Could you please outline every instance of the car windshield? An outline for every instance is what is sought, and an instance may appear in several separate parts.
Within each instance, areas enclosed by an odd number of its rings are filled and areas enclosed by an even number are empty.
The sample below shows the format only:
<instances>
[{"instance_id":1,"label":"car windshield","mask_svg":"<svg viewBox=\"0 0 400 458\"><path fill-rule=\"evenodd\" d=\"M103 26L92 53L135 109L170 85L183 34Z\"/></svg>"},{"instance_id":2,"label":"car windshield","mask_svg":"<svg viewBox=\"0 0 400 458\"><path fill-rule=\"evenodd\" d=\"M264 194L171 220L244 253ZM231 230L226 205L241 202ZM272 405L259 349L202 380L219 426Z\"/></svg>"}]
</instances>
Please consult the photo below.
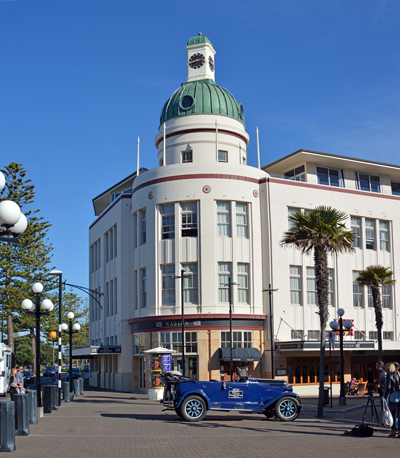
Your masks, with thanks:
<instances>
[{"instance_id":1,"label":"car windshield","mask_svg":"<svg viewBox=\"0 0 400 458\"><path fill-rule=\"evenodd\" d=\"M72 372L80 372L80 369L76 368L74 368L73 367Z\"/></svg>"}]
</instances>

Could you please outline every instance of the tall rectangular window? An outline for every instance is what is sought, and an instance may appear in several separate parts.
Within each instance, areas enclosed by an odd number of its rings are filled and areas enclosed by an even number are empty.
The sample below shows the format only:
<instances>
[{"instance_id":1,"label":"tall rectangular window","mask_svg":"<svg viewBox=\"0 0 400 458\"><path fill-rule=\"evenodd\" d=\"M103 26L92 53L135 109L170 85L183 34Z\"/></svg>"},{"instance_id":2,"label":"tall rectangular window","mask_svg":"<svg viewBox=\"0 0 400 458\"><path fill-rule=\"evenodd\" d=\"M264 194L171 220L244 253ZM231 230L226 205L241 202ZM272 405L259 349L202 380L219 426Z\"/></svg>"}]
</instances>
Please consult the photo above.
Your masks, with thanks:
<instances>
[{"instance_id":1,"label":"tall rectangular window","mask_svg":"<svg viewBox=\"0 0 400 458\"><path fill-rule=\"evenodd\" d=\"M380 176L363 173L356 172L357 184L358 189L363 191L367 191L379 193L381 192L380 180Z\"/></svg>"},{"instance_id":2,"label":"tall rectangular window","mask_svg":"<svg viewBox=\"0 0 400 458\"><path fill-rule=\"evenodd\" d=\"M105 288L105 316L108 317L109 315L109 283L106 283Z\"/></svg>"},{"instance_id":3,"label":"tall rectangular window","mask_svg":"<svg viewBox=\"0 0 400 458\"><path fill-rule=\"evenodd\" d=\"M198 304L198 278L197 263L187 264L181 266L190 269L185 274L183 280L183 295L184 303L193 304Z\"/></svg>"},{"instance_id":4,"label":"tall rectangular window","mask_svg":"<svg viewBox=\"0 0 400 458\"><path fill-rule=\"evenodd\" d=\"M218 162L228 162L228 152L226 151L219 150L218 153Z\"/></svg>"},{"instance_id":5,"label":"tall rectangular window","mask_svg":"<svg viewBox=\"0 0 400 458\"><path fill-rule=\"evenodd\" d=\"M114 283L112 279L110 282L110 315L111 317L114 313Z\"/></svg>"},{"instance_id":6,"label":"tall rectangular window","mask_svg":"<svg viewBox=\"0 0 400 458\"><path fill-rule=\"evenodd\" d=\"M367 288L368 294L368 307L373 307L373 301L372 288L368 286Z\"/></svg>"},{"instance_id":7,"label":"tall rectangular window","mask_svg":"<svg viewBox=\"0 0 400 458\"><path fill-rule=\"evenodd\" d=\"M105 261L106 263L109 262L110 258L109 251L109 233L108 231L105 235Z\"/></svg>"},{"instance_id":8,"label":"tall rectangular window","mask_svg":"<svg viewBox=\"0 0 400 458\"><path fill-rule=\"evenodd\" d=\"M114 231L114 257L118 256L117 255L117 239L118 241L117 232L117 226L114 226L113 233Z\"/></svg>"},{"instance_id":9,"label":"tall rectangular window","mask_svg":"<svg viewBox=\"0 0 400 458\"><path fill-rule=\"evenodd\" d=\"M249 303L249 286L248 275L249 265L244 263L238 263L237 267L238 273L238 282L237 280L238 288L238 302L241 303Z\"/></svg>"},{"instance_id":10,"label":"tall rectangular window","mask_svg":"<svg viewBox=\"0 0 400 458\"><path fill-rule=\"evenodd\" d=\"M219 201L217 204L217 236L230 236L230 202L223 202Z\"/></svg>"},{"instance_id":11,"label":"tall rectangular window","mask_svg":"<svg viewBox=\"0 0 400 458\"><path fill-rule=\"evenodd\" d=\"M188 150L186 151L182 151L182 163L186 163L193 162L192 151L193 150Z\"/></svg>"},{"instance_id":12,"label":"tall rectangular window","mask_svg":"<svg viewBox=\"0 0 400 458\"><path fill-rule=\"evenodd\" d=\"M374 220L370 219L365 219L365 235L366 249L374 250L374 247L375 232L374 225Z\"/></svg>"},{"instance_id":13,"label":"tall rectangular window","mask_svg":"<svg viewBox=\"0 0 400 458\"><path fill-rule=\"evenodd\" d=\"M389 247L388 226L388 222L384 221L379 221L379 228L380 246L380 250L383 251L389 251Z\"/></svg>"},{"instance_id":14,"label":"tall rectangular window","mask_svg":"<svg viewBox=\"0 0 400 458\"><path fill-rule=\"evenodd\" d=\"M236 203L236 218L237 236L239 237L243 237L243 238L247 237L247 205L243 203Z\"/></svg>"},{"instance_id":15,"label":"tall rectangular window","mask_svg":"<svg viewBox=\"0 0 400 458\"><path fill-rule=\"evenodd\" d=\"M353 307L363 307L362 302L363 290L359 283L355 280L359 277L359 272L357 271L353 271L352 276L353 274Z\"/></svg>"},{"instance_id":16,"label":"tall rectangular window","mask_svg":"<svg viewBox=\"0 0 400 458\"><path fill-rule=\"evenodd\" d=\"M175 305L175 279L172 277L175 273L175 265L173 264L161 265L162 275L162 305Z\"/></svg>"},{"instance_id":17,"label":"tall rectangular window","mask_svg":"<svg viewBox=\"0 0 400 458\"><path fill-rule=\"evenodd\" d=\"M229 302L229 287L228 285L231 273L231 263L218 263L218 302Z\"/></svg>"},{"instance_id":18,"label":"tall rectangular window","mask_svg":"<svg viewBox=\"0 0 400 458\"><path fill-rule=\"evenodd\" d=\"M360 218L351 216L351 228L353 232L354 236L353 242L353 246L359 248L361 244L360 242L361 238L361 233Z\"/></svg>"},{"instance_id":19,"label":"tall rectangular window","mask_svg":"<svg viewBox=\"0 0 400 458\"><path fill-rule=\"evenodd\" d=\"M146 210L142 210L141 212L140 210L140 236L141 238L140 243L142 244L146 243L146 228L147 230L146 221Z\"/></svg>"},{"instance_id":20,"label":"tall rectangular window","mask_svg":"<svg viewBox=\"0 0 400 458\"><path fill-rule=\"evenodd\" d=\"M292 215L297 212L301 210L297 208L293 208L289 207L288 210L288 229L289 229L294 226L294 223L291 221L290 220L291 215Z\"/></svg>"},{"instance_id":21,"label":"tall rectangular window","mask_svg":"<svg viewBox=\"0 0 400 458\"><path fill-rule=\"evenodd\" d=\"M391 308L391 286L389 285L382 285L382 308L389 309Z\"/></svg>"},{"instance_id":22,"label":"tall rectangular window","mask_svg":"<svg viewBox=\"0 0 400 458\"><path fill-rule=\"evenodd\" d=\"M138 308L138 293L140 290L140 288L138 284L138 274L136 269L134 272L134 309L137 310Z\"/></svg>"},{"instance_id":23,"label":"tall rectangular window","mask_svg":"<svg viewBox=\"0 0 400 458\"><path fill-rule=\"evenodd\" d=\"M342 170L324 167L316 167L317 173L318 183L323 185L339 187L344 187L343 172Z\"/></svg>"},{"instance_id":24,"label":"tall rectangular window","mask_svg":"<svg viewBox=\"0 0 400 458\"><path fill-rule=\"evenodd\" d=\"M174 204L162 205L162 239L171 239L175 238L175 221L174 208Z\"/></svg>"},{"instance_id":25,"label":"tall rectangular window","mask_svg":"<svg viewBox=\"0 0 400 458\"><path fill-rule=\"evenodd\" d=\"M296 305L301 305L301 267L299 266L290 266L290 303Z\"/></svg>"},{"instance_id":26,"label":"tall rectangular window","mask_svg":"<svg viewBox=\"0 0 400 458\"><path fill-rule=\"evenodd\" d=\"M117 314L118 308L118 303L117 298L118 300L117 291L117 278L115 278L114 281L114 314Z\"/></svg>"},{"instance_id":27,"label":"tall rectangular window","mask_svg":"<svg viewBox=\"0 0 400 458\"><path fill-rule=\"evenodd\" d=\"M109 232L110 252L110 259L111 261L114 257L114 232L112 228Z\"/></svg>"},{"instance_id":28,"label":"tall rectangular window","mask_svg":"<svg viewBox=\"0 0 400 458\"><path fill-rule=\"evenodd\" d=\"M181 204L182 212L182 237L197 237L197 233L198 229L197 224L197 202L186 202Z\"/></svg>"},{"instance_id":29,"label":"tall rectangular window","mask_svg":"<svg viewBox=\"0 0 400 458\"><path fill-rule=\"evenodd\" d=\"M307 267L306 269L307 277L307 304L312 305L316 305L317 303L317 294L316 285L315 272L315 268L311 267Z\"/></svg>"},{"instance_id":30,"label":"tall rectangular window","mask_svg":"<svg viewBox=\"0 0 400 458\"><path fill-rule=\"evenodd\" d=\"M146 268L142 268L141 271L141 307L143 308L147 306L147 275Z\"/></svg>"}]
</instances>

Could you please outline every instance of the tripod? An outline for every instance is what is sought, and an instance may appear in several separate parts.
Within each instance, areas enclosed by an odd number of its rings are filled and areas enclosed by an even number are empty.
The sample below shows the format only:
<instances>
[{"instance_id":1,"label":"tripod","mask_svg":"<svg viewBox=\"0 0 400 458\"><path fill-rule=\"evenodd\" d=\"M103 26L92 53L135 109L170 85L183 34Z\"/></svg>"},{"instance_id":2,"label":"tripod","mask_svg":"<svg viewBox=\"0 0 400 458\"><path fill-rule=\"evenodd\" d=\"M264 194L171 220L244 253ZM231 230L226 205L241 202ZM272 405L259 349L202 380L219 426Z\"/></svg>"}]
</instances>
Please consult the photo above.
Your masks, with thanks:
<instances>
[{"instance_id":1,"label":"tripod","mask_svg":"<svg viewBox=\"0 0 400 458\"><path fill-rule=\"evenodd\" d=\"M379 419L372 390L371 390L369 391L368 392L368 398L367 403L365 407L363 418L361 424L364 424L365 417L368 409L369 404L371 407L371 414L372 424L374 424L374 417L376 417L376 421L378 426L380 424Z\"/></svg>"}]
</instances>

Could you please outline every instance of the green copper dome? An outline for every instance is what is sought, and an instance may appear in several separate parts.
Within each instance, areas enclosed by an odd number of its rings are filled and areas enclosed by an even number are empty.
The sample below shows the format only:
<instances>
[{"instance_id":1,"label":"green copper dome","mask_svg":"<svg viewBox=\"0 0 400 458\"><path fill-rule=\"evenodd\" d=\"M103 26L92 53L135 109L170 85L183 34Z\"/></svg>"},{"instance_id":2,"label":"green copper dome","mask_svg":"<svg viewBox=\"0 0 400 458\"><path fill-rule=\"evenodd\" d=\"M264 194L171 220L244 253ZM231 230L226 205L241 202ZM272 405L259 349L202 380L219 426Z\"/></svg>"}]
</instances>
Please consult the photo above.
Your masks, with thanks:
<instances>
[{"instance_id":1,"label":"green copper dome","mask_svg":"<svg viewBox=\"0 0 400 458\"><path fill-rule=\"evenodd\" d=\"M208 38L200 33L197 36L190 38L188 42L187 41L187 46L189 46L202 43L209 43L212 47L212 44Z\"/></svg>"},{"instance_id":2,"label":"green copper dome","mask_svg":"<svg viewBox=\"0 0 400 458\"><path fill-rule=\"evenodd\" d=\"M177 117L181 117L196 114L214 114L231 117L239 121L244 124L244 110L242 105L237 102L232 94L227 90L219 86L211 79L182 83L180 88L176 90L164 105L160 118L160 125L170 119Z\"/></svg>"}]
</instances>

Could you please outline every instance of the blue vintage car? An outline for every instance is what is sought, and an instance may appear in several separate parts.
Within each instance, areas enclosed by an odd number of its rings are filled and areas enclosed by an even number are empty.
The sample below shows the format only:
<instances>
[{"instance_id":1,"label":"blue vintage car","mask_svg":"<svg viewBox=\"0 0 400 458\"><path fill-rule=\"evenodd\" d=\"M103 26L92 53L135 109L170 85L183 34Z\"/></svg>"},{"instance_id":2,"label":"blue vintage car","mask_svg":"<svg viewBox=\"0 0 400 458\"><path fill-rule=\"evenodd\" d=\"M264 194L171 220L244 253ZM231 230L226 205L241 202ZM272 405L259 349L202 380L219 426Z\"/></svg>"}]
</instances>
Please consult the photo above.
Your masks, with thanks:
<instances>
[{"instance_id":1,"label":"blue vintage car","mask_svg":"<svg viewBox=\"0 0 400 458\"><path fill-rule=\"evenodd\" d=\"M184 420L194 422L204 419L208 411L236 411L240 413L262 413L268 418L276 418L282 421L292 421L297 418L302 407L300 397L292 391L293 387L287 385L286 380L254 379L248 376L236 377L236 381L231 382L209 381L205 382L193 380L171 372L167 372L162 375L165 386L163 404L168 410L173 410Z\"/></svg>"}]
</instances>

